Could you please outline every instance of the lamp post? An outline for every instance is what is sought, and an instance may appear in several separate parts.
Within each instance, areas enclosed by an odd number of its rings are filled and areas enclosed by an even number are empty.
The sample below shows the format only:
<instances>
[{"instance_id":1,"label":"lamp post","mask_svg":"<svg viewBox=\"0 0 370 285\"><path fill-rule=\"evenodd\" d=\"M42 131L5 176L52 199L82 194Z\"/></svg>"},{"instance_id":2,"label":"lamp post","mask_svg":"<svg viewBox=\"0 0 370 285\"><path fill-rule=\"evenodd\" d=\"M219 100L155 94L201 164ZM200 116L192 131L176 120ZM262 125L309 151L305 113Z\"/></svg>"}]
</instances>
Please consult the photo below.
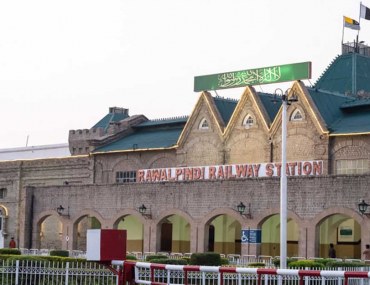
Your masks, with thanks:
<instances>
[{"instance_id":1,"label":"lamp post","mask_svg":"<svg viewBox=\"0 0 370 285\"><path fill-rule=\"evenodd\" d=\"M293 94L289 100L288 98L289 88L285 93L279 88L275 90L275 95L280 95L282 102L282 124L281 153L281 164L280 191L280 268L285 269L287 266L287 186L286 163L286 152L287 130L287 107L293 102L298 101L296 96Z\"/></svg>"}]
</instances>

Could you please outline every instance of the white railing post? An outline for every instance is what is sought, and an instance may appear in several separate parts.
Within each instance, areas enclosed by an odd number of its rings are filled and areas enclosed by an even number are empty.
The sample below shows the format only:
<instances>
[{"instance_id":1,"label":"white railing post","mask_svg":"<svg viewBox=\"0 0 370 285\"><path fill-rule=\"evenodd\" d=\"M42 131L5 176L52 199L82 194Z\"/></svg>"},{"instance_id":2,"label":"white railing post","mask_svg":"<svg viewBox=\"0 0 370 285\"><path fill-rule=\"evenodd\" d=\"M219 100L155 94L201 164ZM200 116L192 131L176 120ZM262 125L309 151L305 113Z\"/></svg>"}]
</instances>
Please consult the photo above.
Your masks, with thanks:
<instances>
[{"instance_id":1,"label":"white railing post","mask_svg":"<svg viewBox=\"0 0 370 285\"><path fill-rule=\"evenodd\" d=\"M15 285L18 285L19 283L19 260L16 260L16 274L15 281Z\"/></svg>"},{"instance_id":2,"label":"white railing post","mask_svg":"<svg viewBox=\"0 0 370 285\"><path fill-rule=\"evenodd\" d=\"M65 279L65 285L68 285L69 277L69 262L66 262L66 266Z\"/></svg>"}]
</instances>

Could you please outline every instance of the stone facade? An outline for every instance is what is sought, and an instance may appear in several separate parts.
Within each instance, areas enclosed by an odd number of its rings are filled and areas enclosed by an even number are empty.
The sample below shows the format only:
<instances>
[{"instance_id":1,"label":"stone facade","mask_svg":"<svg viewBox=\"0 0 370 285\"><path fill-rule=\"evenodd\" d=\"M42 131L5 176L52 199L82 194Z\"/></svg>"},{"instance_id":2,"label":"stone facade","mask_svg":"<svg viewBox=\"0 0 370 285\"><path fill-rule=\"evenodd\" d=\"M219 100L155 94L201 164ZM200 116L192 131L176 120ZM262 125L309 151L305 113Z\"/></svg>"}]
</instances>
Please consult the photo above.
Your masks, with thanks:
<instances>
[{"instance_id":1,"label":"stone facade","mask_svg":"<svg viewBox=\"0 0 370 285\"><path fill-rule=\"evenodd\" d=\"M202 93L175 146L159 149L113 151L101 153L92 151L101 146L133 134L138 125L149 120L143 115L132 116L110 124L107 130L100 128L85 130L70 131L69 136L72 157L64 158L0 162L0 189L6 189L6 195L0 199L0 205L3 211L5 246L11 236L15 236L20 247L39 248L43 245L68 249L84 249L86 229L94 227L117 228L121 220L128 216L134 216L143 228L142 251L160 251L161 228L174 214L185 220L184 232L189 231L189 238L174 242L176 248L184 247L193 252L206 251L214 219L221 216L231 217L223 223L232 225L234 231L246 228L261 228L268 219L279 213L279 178L228 179L213 181L197 181L117 184L116 172L135 171L141 169L271 162L281 162L281 110L271 119L253 87L247 87L230 118L226 123L212 96L207 92ZM288 182L288 201L289 219L295 223L297 239L291 249L296 256L319 256L326 249L321 242L320 226L325 219L334 215L344 216L360 226L360 244L350 254L358 257L361 244L370 243L369 218L358 213L357 204L361 198L369 201L368 186L370 181L369 170L360 175L337 175L338 160L370 160L370 134L332 136L302 82L295 82L290 89L298 95L298 102L288 107L287 161L323 161L323 177L289 177ZM215 241L215 247L227 247L244 254L260 254L275 247L275 243L245 247L236 236L222 241ZM250 215L240 215L235 209L241 200L250 207ZM144 216L139 213L139 207L144 204L150 208L150 215ZM59 216L56 210L62 204L67 211ZM302 115L302 120L290 120L297 111ZM246 116L253 118L253 125L245 125ZM136 247L141 241L131 241ZM342 252L348 251L344 243ZM201 127L206 120L206 127Z\"/></svg>"}]
</instances>

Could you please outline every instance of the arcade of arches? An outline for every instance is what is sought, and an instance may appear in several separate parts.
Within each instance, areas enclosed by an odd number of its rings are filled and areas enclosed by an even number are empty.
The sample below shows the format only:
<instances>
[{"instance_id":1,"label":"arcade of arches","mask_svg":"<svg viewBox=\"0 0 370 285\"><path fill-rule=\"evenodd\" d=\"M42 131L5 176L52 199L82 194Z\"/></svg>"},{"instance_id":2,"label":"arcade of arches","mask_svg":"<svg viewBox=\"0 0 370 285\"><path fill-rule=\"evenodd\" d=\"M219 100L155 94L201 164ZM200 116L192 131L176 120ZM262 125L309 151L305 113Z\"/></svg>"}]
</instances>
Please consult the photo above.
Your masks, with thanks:
<instances>
[{"instance_id":1,"label":"arcade of arches","mask_svg":"<svg viewBox=\"0 0 370 285\"><path fill-rule=\"evenodd\" d=\"M211 217L204 224L199 224L193 221L188 216L179 214L168 214L156 221L144 217L139 214L134 213L121 216L110 224L105 221L98 215L84 215L72 221L68 218L59 216L54 213L50 213L39 220L37 232L38 239L37 248L86 250L86 229L109 228L123 229L127 230L127 251L132 252L177 252L182 253L210 251L226 254L248 254L272 256L278 256L280 247L279 243L280 235L280 219L279 214L270 214L255 224L253 220L246 219L241 216L232 216L226 213L219 213ZM293 216L289 217L287 226L288 256L295 257L300 256L307 257L327 257L329 244L334 243L338 258L361 258L361 221L347 214L339 213L330 213L322 217L318 217L316 222L312 228L307 227L307 221L301 221ZM262 233L262 242L258 245L241 244L241 229L260 228ZM313 247L314 255L310 256L309 246ZM305 243L300 246L299 241ZM310 233L313 228L314 234Z\"/></svg>"}]
</instances>

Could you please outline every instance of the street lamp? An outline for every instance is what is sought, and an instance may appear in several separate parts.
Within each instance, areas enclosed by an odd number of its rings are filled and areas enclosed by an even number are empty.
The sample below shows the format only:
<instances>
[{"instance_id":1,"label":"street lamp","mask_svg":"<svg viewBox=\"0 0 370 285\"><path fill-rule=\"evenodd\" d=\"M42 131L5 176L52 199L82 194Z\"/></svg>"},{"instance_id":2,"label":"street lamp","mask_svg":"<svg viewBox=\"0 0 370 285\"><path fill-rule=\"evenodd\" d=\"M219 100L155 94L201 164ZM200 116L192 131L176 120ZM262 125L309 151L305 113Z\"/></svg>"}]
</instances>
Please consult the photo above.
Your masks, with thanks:
<instances>
[{"instance_id":1,"label":"street lamp","mask_svg":"<svg viewBox=\"0 0 370 285\"><path fill-rule=\"evenodd\" d=\"M143 204L139 207L139 211L141 215L145 218L150 219L152 218L151 212L149 208L150 213L149 211L149 213L146 213L147 209L145 205Z\"/></svg>"},{"instance_id":2,"label":"street lamp","mask_svg":"<svg viewBox=\"0 0 370 285\"><path fill-rule=\"evenodd\" d=\"M367 215L369 214L365 213L366 212L369 205L370 204L368 204L363 200L361 200L363 201L358 204L358 208L361 214L364 215L364 214Z\"/></svg>"},{"instance_id":3,"label":"street lamp","mask_svg":"<svg viewBox=\"0 0 370 285\"><path fill-rule=\"evenodd\" d=\"M70 217L69 212L69 205L68 208L67 214L64 214L64 212L65 208L61 205L56 209L58 214L58 215L67 217L68 218Z\"/></svg>"},{"instance_id":4,"label":"street lamp","mask_svg":"<svg viewBox=\"0 0 370 285\"><path fill-rule=\"evenodd\" d=\"M275 98L277 96L281 97L282 105L282 127L281 150L281 164L280 191L280 268L285 269L287 266L287 186L286 163L286 152L287 130L287 107L293 102L298 101L297 97L294 92L289 99L288 96L290 89L289 89L284 92L279 88L275 90Z\"/></svg>"}]
</instances>

